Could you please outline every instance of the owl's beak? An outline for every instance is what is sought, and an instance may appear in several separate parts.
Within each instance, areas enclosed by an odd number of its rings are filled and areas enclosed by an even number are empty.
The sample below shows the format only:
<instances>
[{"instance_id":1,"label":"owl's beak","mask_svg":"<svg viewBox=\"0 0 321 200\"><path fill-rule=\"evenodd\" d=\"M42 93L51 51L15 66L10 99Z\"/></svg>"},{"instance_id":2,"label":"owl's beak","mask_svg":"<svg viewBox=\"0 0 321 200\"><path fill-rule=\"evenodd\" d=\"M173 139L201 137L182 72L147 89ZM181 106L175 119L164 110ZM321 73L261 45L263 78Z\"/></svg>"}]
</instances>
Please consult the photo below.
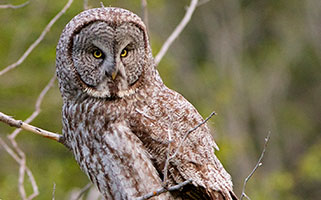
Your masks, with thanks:
<instances>
[{"instance_id":1,"label":"owl's beak","mask_svg":"<svg viewBox=\"0 0 321 200\"><path fill-rule=\"evenodd\" d=\"M116 80L115 79L117 75L117 71L113 71L115 72L112 72L112 80Z\"/></svg>"}]
</instances>

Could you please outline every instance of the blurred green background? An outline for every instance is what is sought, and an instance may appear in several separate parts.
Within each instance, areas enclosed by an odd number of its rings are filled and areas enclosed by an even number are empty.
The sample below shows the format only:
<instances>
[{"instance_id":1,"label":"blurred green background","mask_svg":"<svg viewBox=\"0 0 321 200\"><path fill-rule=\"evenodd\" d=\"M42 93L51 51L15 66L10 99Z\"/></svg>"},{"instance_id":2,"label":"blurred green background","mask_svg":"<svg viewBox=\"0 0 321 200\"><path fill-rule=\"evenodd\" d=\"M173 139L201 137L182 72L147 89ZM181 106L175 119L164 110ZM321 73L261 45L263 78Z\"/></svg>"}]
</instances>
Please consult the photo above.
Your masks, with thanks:
<instances>
[{"instance_id":1,"label":"blurred green background","mask_svg":"<svg viewBox=\"0 0 321 200\"><path fill-rule=\"evenodd\" d=\"M247 194L253 199L265 200L272 199L319 199L321 195L321 0L228 0L220 1L212 0L198 7L187 27L175 42L158 66L162 78L169 87L181 93L206 117L214 110L218 113L209 123L214 133L214 137L221 150L216 153L226 168L232 175L236 193L240 196L244 179L254 167L262 150L265 136L271 131L271 139L262 165L257 171L247 185ZM0 77L0 111L24 121L33 111L36 98L55 72L55 48L62 30L71 18L83 10L83 1L75 0L71 7L57 22L41 43L19 67ZM80 170L69 151L60 144L24 131L17 137L17 141L26 154L28 167L32 170L38 184L40 194L36 199L51 199L54 182L56 184L55 195L56 199L68 199L74 190L88 184L88 179ZM31 0L28 6L18 9L0 9L0 70L16 61L38 37L46 25L61 9L67 1ZM156 1L148 0L149 34L155 56L163 43L182 18L189 1L160 0ZM56 82L43 101L41 114L30 124L55 132L61 133L61 108L62 102ZM17 186L19 166L0 146L0 200L20 199ZM104 5L126 8L142 16L141 0L103 0ZM8 142L6 136L15 129L0 123L0 137ZM25 1L12 0L0 0L0 4L20 4ZM100 7L99 1L89 1L90 7ZM32 191L29 181L25 180L25 184L28 194Z\"/></svg>"}]
</instances>

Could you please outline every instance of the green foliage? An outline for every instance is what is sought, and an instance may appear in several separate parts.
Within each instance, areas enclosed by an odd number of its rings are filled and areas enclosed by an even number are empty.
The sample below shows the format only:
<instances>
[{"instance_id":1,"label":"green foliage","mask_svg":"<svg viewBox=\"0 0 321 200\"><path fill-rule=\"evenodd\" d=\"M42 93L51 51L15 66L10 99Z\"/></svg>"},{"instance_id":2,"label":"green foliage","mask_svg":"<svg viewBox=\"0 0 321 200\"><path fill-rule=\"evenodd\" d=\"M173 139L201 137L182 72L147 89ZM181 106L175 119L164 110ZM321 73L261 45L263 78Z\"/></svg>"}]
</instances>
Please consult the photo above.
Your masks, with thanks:
<instances>
[{"instance_id":1,"label":"green foliage","mask_svg":"<svg viewBox=\"0 0 321 200\"><path fill-rule=\"evenodd\" d=\"M300 163L300 175L303 177L305 177L305 181L308 182L312 183L321 184L321 176L320 172L321 166L321 150L320 152L321 146L321 141L320 141L314 145L308 149L308 150L303 157L301 162Z\"/></svg>"},{"instance_id":2,"label":"green foliage","mask_svg":"<svg viewBox=\"0 0 321 200\"><path fill-rule=\"evenodd\" d=\"M320 28L321 4L319 0L293 0L257 1L251 0L235 1L211 1L197 8L189 24L174 43L158 66L162 78L169 87L182 93L201 113L204 118L214 110L219 114L210 120L215 139L221 150L216 153L233 177L236 193L240 194L244 179L253 168L262 150L265 136L271 131L271 139L262 165L250 180L247 186L247 194L253 199L318 199L321 195L321 120L321 59ZM34 110L34 105L38 95L55 72L55 48L62 30L67 22L75 15L83 10L83 1L75 1L67 12L57 22L41 43L19 67L0 77L0 111L22 120L26 119ZM87 185L88 179L81 171L69 151L59 144L24 131L16 138L27 157L27 164L34 174L39 187L40 194L36 199L51 199L53 184L56 183L55 199L67 199L71 190ZM16 61L37 38L48 23L60 10L67 1L32 0L26 7L18 9L0 9L0 70ZM158 52L164 42L183 16L189 0L180 1L160 0L162 1L148 1L149 21L149 34L154 56ZM46 96L41 107L42 111L32 124L54 132L61 133L61 98L56 83ZM0 146L0 200L20 199L18 192L18 165ZM105 6L113 6L126 8L141 15L141 1L111 0L104 2ZM4 138L15 129L0 123L0 137ZM88 4L92 7L100 7L100 0L91 0ZM19 4L25 1L1 1L1 4L9 3ZM28 193L32 192L30 184L27 180L25 184Z\"/></svg>"}]
</instances>

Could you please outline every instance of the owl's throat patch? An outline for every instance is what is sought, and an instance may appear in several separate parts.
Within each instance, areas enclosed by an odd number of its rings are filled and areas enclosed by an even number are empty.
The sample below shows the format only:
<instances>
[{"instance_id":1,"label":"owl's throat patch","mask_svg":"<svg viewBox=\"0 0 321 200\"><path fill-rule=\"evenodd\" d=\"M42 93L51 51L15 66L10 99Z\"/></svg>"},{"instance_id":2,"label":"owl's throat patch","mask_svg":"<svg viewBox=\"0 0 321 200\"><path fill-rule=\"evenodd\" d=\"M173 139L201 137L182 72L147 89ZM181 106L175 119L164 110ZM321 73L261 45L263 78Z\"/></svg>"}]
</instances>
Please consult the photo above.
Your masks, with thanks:
<instances>
[{"instance_id":1,"label":"owl's throat patch","mask_svg":"<svg viewBox=\"0 0 321 200\"><path fill-rule=\"evenodd\" d=\"M122 98L126 96L130 96L136 92L132 89L128 88L128 86L127 81L126 81L122 79L117 79L113 80L106 79L101 82L96 86L93 86L89 85L82 81L83 83L83 90L90 96L92 96L98 98Z\"/></svg>"}]
</instances>

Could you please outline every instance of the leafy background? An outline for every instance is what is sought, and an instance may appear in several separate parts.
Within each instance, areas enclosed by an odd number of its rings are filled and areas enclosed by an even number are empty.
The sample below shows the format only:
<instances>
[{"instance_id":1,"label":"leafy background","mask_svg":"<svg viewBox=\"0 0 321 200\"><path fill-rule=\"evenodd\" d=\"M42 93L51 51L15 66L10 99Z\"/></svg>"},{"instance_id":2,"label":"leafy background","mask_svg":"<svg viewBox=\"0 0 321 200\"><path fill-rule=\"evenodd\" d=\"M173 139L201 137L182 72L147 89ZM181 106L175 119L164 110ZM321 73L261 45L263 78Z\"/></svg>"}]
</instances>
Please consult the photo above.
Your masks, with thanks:
<instances>
[{"instance_id":1,"label":"leafy background","mask_svg":"<svg viewBox=\"0 0 321 200\"><path fill-rule=\"evenodd\" d=\"M262 150L265 137L270 130L271 138L263 164L248 183L247 194L253 199L318 199L321 195L321 30L321 0L259 0L230 0L218 1L213 0L198 7L187 27L175 42L158 66L161 75L168 86L184 95L198 110L204 118L214 110L218 113L209 123L214 131L214 137L221 150L217 154L233 178L236 193L240 194L244 179L254 167ZM40 45L31 54L22 65L0 77L0 111L23 120L33 112L37 96L55 72L55 47L64 26L71 18L83 10L83 1L75 0L70 9L56 23ZM23 132L16 138L27 156L27 164L33 172L39 187L40 195L35 199L51 199L53 183L56 184L55 199L68 199L71 191L82 187L88 183L88 179L80 170L69 151L61 145L27 132ZM40 34L45 26L60 10L67 1L32 0L26 7L18 9L0 9L0 70L16 61ZM184 15L188 0L175 1L167 0L148 1L149 21L149 33L154 55ZM55 132L61 133L61 110L62 101L56 83L46 96L42 105L42 112L31 124ZM0 198L4 200L19 199L18 188L18 165L0 146ZM105 6L123 7L141 15L141 1L104 0ZM0 137L6 140L6 135L15 130L4 124L0 124ZM20 0L0 0L0 4L20 4L24 2ZM99 1L89 0L89 6L100 7ZM27 192L31 192L31 185L26 181Z\"/></svg>"}]
</instances>

